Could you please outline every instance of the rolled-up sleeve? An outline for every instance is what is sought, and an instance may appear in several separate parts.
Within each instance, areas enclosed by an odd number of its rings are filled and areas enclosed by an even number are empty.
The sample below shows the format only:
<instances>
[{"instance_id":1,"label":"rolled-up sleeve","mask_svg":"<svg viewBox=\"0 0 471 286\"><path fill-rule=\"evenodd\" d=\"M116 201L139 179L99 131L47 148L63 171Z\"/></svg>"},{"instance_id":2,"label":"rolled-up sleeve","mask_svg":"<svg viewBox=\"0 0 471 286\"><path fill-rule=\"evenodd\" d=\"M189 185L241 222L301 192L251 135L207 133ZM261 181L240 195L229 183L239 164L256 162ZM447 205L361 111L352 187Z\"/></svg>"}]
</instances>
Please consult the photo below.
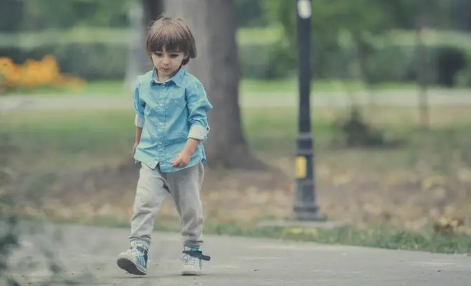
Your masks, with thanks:
<instances>
[{"instance_id":1,"label":"rolled-up sleeve","mask_svg":"<svg viewBox=\"0 0 471 286\"><path fill-rule=\"evenodd\" d=\"M212 106L209 101L205 90L203 86L200 82L196 82L196 84L191 88L187 90L187 104L189 112L189 117L190 129L188 137L202 141L206 141L210 129L208 121L207 114L212 108Z\"/></svg>"},{"instance_id":2,"label":"rolled-up sleeve","mask_svg":"<svg viewBox=\"0 0 471 286\"><path fill-rule=\"evenodd\" d=\"M136 114L135 119L135 123L136 127L143 128L144 124L144 118Z\"/></svg>"},{"instance_id":3,"label":"rolled-up sleeve","mask_svg":"<svg viewBox=\"0 0 471 286\"><path fill-rule=\"evenodd\" d=\"M139 83L137 82L135 86L133 98L135 114L135 125L138 127L142 128L144 124L144 116L145 102L141 100L140 96L139 95Z\"/></svg>"}]
</instances>

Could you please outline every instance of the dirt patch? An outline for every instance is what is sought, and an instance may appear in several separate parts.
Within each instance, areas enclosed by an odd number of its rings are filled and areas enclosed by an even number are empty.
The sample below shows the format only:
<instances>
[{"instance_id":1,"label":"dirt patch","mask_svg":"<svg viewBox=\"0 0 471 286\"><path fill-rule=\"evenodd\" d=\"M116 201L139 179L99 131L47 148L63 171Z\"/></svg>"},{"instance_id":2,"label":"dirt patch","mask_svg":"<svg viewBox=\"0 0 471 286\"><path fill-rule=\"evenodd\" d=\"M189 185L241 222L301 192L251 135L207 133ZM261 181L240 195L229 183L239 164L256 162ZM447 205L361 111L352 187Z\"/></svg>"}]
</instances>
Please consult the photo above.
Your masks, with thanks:
<instances>
[{"instance_id":1,"label":"dirt patch","mask_svg":"<svg viewBox=\"0 0 471 286\"><path fill-rule=\"evenodd\" d=\"M320 164L317 169L316 191L321 212L330 218L349 222L358 227L374 224L386 224L413 229L421 229L431 226L442 217L459 217L465 220L468 228L470 219L471 181L469 175L456 178L434 177L424 177L407 173L378 174L378 172L366 173L363 169L357 173L353 170L347 172L336 167ZM292 214L295 183L288 171L282 176L276 172L260 172L236 170L231 171L206 168L206 178L203 188L202 197L206 218L220 223L239 222L250 223L263 218L285 218ZM56 216L63 219L79 217L85 221L106 217L127 224L132 214L132 206L139 169L137 165L127 163L114 166L61 176L54 183L50 192L42 199L40 207L25 206L24 210L30 214L39 213ZM179 219L170 197L164 204L157 220Z\"/></svg>"},{"instance_id":2,"label":"dirt patch","mask_svg":"<svg viewBox=\"0 0 471 286\"><path fill-rule=\"evenodd\" d=\"M139 167L137 164L124 163L113 167L96 168L78 173L74 173L60 177L54 185L52 194L57 195L69 195L73 196L78 193L82 194L93 194L111 191L116 195L121 195L131 190L134 191L138 179ZM210 168L206 166L205 171L204 191L217 191L221 192L238 191L242 191L253 188L257 188L257 190L264 191L281 188L282 189L289 188L292 182L289 176L279 171L255 171L233 170L219 170Z\"/></svg>"},{"instance_id":3,"label":"dirt patch","mask_svg":"<svg viewBox=\"0 0 471 286\"><path fill-rule=\"evenodd\" d=\"M289 215L294 181L287 175L279 172L269 171L218 170L206 167L202 196L206 217L216 219L220 222L241 221L251 221L258 218L270 216L281 217ZM70 218L74 216L79 216L91 218L97 216L113 216L122 220L128 220L131 214L136 184L138 179L139 165L124 163L113 167L98 168L81 172L62 175L55 181L47 195L41 199L41 210L50 214L56 215L62 218ZM177 214L169 197L163 206L159 216L177 218ZM30 208L29 212L36 212Z\"/></svg>"}]
</instances>

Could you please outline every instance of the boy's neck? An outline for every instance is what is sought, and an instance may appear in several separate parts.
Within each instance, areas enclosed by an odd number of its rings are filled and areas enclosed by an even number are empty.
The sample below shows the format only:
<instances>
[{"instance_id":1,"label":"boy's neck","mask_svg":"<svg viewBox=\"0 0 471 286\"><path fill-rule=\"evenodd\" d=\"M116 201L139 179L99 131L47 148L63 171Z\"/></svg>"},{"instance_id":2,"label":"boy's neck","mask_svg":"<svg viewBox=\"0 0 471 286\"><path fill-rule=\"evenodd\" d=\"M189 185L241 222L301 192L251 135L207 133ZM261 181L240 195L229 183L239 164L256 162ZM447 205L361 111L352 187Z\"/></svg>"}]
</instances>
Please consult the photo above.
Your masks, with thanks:
<instances>
[{"instance_id":1,"label":"boy's neck","mask_svg":"<svg viewBox=\"0 0 471 286\"><path fill-rule=\"evenodd\" d=\"M157 69L156 68L155 78L157 82L165 82L169 80L174 76L176 75L174 74L177 74L182 67L178 68L175 72L174 71L171 75L163 77L159 76L159 73Z\"/></svg>"},{"instance_id":2,"label":"boy's neck","mask_svg":"<svg viewBox=\"0 0 471 286\"><path fill-rule=\"evenodd\" d=\"M175 73L171 74L173 75L167 76L159 76L158 71L157 72L155 75L155 78L157 82L165 82L167 81L175 75Z\"/></svg>"}]
</instances>

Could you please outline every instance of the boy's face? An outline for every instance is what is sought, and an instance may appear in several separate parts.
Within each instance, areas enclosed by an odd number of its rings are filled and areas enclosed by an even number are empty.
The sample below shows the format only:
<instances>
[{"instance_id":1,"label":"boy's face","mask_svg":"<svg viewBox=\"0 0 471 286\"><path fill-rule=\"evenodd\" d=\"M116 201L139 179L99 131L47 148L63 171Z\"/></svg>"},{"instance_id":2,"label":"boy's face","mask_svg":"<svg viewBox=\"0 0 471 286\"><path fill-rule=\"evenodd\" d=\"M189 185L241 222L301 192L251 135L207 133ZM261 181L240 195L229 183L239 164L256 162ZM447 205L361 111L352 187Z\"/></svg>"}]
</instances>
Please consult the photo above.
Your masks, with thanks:
<instances>
[{"instance_id":1,"label":"boy's face","mask_svg":"<svg viewBox=\"0 0 471 286\"><path fill-rule=\"evenodd\" d=\"M173 76L173 75L181 65L186 56L183 52L177 51L167 51L164 46L163 51L158 51L154 52L151 56L153 63L154 67L157 69L159 80L163 81L168 79Z\"/></svg>"}]
</instances>

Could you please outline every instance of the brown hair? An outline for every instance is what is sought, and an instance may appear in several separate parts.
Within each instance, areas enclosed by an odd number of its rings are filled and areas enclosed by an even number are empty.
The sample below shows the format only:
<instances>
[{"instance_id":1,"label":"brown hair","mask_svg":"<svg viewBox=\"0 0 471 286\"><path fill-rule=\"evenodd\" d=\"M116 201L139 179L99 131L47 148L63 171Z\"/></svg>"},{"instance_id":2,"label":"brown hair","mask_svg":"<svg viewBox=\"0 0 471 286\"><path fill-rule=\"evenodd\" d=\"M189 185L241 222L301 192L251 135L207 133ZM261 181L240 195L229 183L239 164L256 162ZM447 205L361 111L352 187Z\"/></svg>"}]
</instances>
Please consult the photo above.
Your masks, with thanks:
<instances>
[{"instance_id":1,"label":"brown hair","mask_svg":"<svg viewBox=\"0 0 471 286\"><path fill-rule=\"evenodd\" d=\"M151 25L148 31L146 43L146 50L149 55L157 51L162 51L164 47L168 51L179 51L184 53L186 57L181 64L186 65L190 60L190 58L196 58L196 46L194 37L188 25L182 18L176 17L175 18L162 15Z\"/></svg>"}]
</instances>

